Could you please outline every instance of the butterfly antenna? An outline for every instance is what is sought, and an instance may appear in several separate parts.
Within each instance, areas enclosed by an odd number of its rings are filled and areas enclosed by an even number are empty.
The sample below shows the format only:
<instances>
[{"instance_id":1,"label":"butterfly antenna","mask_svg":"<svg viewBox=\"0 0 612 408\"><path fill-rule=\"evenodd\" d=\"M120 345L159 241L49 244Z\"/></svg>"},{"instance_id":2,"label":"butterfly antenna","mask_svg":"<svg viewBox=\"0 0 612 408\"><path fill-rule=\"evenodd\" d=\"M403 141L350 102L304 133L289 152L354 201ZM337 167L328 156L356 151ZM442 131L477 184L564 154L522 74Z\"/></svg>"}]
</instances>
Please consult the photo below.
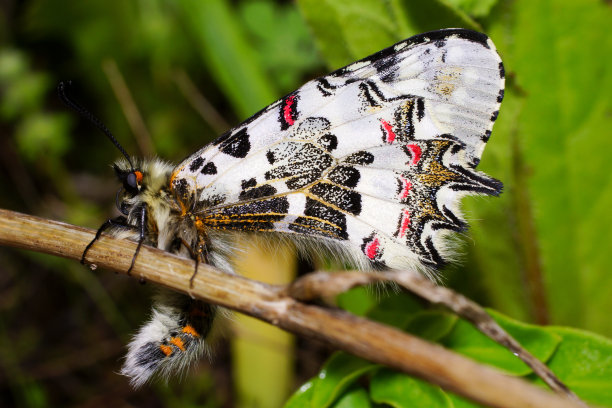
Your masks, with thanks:
<instances>
[{"instance_id":1,"label":"butterfly antenna","mask_svg":"<svg viewBox=\"0 0 612 408\"><path fill-rule=\"evenodd\" d=\"M86 109L76 102L67 96L66 91L67 86L71 86L71 81L61 81L57 87L58 94L63 103L64 103L84 118L89 121L104 133L117 148L125 157L130 165L132 171L134 171L134 167L130 157L111 132L101 121Z\"/></svg>"}]
</instances>

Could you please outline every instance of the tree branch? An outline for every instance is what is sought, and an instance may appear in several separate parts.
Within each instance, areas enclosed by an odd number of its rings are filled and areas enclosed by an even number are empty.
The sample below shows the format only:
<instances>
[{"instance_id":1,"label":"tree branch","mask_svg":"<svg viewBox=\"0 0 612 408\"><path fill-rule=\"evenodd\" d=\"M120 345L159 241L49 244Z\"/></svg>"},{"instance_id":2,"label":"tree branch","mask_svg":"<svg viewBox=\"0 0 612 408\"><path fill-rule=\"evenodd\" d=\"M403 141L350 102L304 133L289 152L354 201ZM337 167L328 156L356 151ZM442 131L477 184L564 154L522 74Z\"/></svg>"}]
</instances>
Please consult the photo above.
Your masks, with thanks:
<instances>
[{"instance_id":1,"label":"tree branch","mask_svg":"<svg viewBox=\"0 0 612 408\"><path fill-rule=\"evenodd\" d=\"M309 301L320 298L331 298L354 287L367 285L379 282L393 283L405 288L411 292L432 303L442 305L453 311L462 318L470 322L480 331L507 349L518 357L554 391L576 401L580 400L545 364L535 357L497 323L481 306L462 295L445 287L437 285L418 272L406 270L396 270L383 273L352 271L339 272L335 273L319 272L311 273L297 280L288 287L289 295L293 298L303 301Z\"/></svg>"},{"instance_id":2,"label":"tree branch","mask_svg":"<svg viewBox=\"0 0 612 408\"><path fill-rule=\"evenodd\" d=\"M519 407L543 407L576 408L585 406L534 386L521 379L508 376L490 367L476 363L455 353L390 327L355 316L343 311L304 304L288 296L286 287L270 285L225 273L206 265L201 265L194 281L194 288L190 289L189 282L194 266L193 262L154 248L143 246L132 273L136 277L140 277L201 299L233 309L271 323L291 332L323 341L335 347L376 363L382 364L426 380L473 401L489 406L502 408ZM79 260L86 245L95 236L92 230L0 209L0 244ZM129 267L137 243L103 236L89 252L87 259L98 267L124 273Z\"/></svg>"}]
</instances>

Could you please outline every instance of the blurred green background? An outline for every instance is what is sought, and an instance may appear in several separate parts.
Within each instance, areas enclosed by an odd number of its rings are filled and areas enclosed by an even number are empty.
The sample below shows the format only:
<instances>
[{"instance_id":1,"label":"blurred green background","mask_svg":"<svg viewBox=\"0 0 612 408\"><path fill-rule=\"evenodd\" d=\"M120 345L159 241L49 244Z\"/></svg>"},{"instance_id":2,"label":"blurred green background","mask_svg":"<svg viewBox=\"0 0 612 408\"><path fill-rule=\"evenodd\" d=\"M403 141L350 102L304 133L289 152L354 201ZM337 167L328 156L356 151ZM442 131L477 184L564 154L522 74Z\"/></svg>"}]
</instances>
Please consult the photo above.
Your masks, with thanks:
<instances>
[{"instance_id":1,"label":"blurred green background","mask_svg":"<svg viewBox=\"0 0 612 408\"><path fill-rule=\"evenodd\" d=\"M71 94L104 121L131 155L158 156L176 163L230 127L307 81L415 34L443 27L465 27L487 32L497 46L507 69L506 99L479 168L505 182L501 198L468 198L463 203L472 229L460 238L465 256L443 274L446 283L482 303L523 321L577 327L612 336L612 277L608 258L612 249L612 39L612 3L601 0L531 1L413 0L301 1L146 0L127 2L48 0L5 0L0 5L0 207L94 228L114 214L114 199L117 185L109 165L120 155L102 134L62 105L54 90L60 80L72 79ZM152 287L105 271L93 273L75 262L0 247L0 406L234 406L246 400L234 392L230 348L221 343L213 364L206 362L182 382L161 383L134 393L117 373L126 341L147 316ZM314 374L329 351L324 346L300 340L294 358L293 388ZM370 306L373 299L357 295L353 301ZM271 386L261 392L284 396L285 392ZM251 375L260 378L265 367L254 366Z\"/></svg>"}]
</instances>

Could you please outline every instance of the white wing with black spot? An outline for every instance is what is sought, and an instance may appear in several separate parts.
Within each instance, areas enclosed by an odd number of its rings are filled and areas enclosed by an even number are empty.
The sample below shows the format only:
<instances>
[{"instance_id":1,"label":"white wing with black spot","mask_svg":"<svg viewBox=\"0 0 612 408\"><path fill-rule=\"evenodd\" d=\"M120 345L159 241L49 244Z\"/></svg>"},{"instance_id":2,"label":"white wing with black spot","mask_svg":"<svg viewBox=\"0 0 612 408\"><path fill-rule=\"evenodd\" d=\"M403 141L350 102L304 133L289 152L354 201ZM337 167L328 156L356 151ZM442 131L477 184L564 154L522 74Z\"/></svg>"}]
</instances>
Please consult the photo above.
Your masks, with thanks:
<instances>
[{"instance_id":1,"label":"white wing with black spot","mask_svg":"<svg viewBox=\"0 0 612 408\"><path fill-rule=\"evenodd\" d=\"M491 40L483 34L463 29L449 29L415 36L328 75L311 81L265 109L194 154L174 169L170 186L185 210L193 212L202 231L229 230L276 232L336 242L352 249L355 256L379 265L397 268L442 265L445 255L444 234L465 228L458 209L460 197L467 194L500 194L501 183L475 170L490 134L503 96L504 72L502 63Z\"/></svg>"}]
</instances>

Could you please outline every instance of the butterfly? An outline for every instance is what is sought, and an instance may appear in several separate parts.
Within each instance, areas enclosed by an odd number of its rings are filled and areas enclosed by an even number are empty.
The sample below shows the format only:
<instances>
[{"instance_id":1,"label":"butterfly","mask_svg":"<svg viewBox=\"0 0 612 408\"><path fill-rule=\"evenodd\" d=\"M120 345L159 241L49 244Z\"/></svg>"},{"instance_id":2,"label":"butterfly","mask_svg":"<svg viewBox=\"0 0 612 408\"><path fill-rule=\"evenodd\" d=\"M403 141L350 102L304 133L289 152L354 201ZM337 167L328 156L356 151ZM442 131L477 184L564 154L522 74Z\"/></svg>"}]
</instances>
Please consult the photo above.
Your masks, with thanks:
<instances>
[{"instance_id":1,"label":"butterfly","mask_svg":"<svg viewBox=\"0 0 612 408\"><path fill-rule=\"evenodd\" d=\"M417 35L302 86L238 125L175 166L158 159L133 160L113 137L109 136L125 157L113 165L122 186L117 195L117 205L122 215L103 224L82 257L105 230L114 236L138 241L138 248L144 243L192 259L199 263L208 263L231 273L235 234L250 233L284 237L304 250L323 247L361 269L414 268L432 276L452 253L445 238L453 232L467 228L459 210L460 198L466 195L499 195L502 183L475 170L489 137L504 95L504 67L492 41L485 34L463 29L446 29ZM218 307L175 292L163 292L155 301L151 318L132 339L122 371L136 388L156 375L167 377L183 370L206 353L223 313Z\"/></svg>"}]
</instances>

